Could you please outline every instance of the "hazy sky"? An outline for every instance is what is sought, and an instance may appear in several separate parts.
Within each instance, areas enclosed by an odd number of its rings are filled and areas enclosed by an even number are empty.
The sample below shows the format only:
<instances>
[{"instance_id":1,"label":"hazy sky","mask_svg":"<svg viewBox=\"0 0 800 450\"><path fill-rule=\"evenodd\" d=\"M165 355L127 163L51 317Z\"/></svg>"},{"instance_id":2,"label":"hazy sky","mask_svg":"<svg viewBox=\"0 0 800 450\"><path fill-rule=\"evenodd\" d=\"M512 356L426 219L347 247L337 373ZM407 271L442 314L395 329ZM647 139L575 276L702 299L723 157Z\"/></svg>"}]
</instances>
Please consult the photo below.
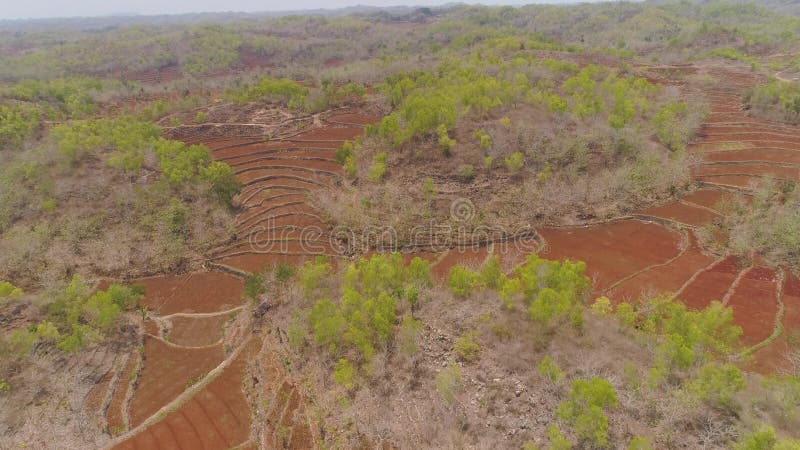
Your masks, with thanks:
<instances>
[{"instance_id":1,"label":"hazy sky","mask_svg":"<svg viewBox=\"0 0 800 450\"><path fill-rule=\"evenodd\" d=\"M361 4L373 6L412 5L436 5L455 2L452 0L299 0L285 1L263 0L0 0L0 19L42 18L59 17L94 16L129 13L142 14L174 14L194 12L211 12L234 11L248 12L261 11L279 11L324 8L336 8ZM560 0L528 0L492 0L476 1L462 0L461 3L508 4L558 2Z\"/></svg>"}]
</instances>

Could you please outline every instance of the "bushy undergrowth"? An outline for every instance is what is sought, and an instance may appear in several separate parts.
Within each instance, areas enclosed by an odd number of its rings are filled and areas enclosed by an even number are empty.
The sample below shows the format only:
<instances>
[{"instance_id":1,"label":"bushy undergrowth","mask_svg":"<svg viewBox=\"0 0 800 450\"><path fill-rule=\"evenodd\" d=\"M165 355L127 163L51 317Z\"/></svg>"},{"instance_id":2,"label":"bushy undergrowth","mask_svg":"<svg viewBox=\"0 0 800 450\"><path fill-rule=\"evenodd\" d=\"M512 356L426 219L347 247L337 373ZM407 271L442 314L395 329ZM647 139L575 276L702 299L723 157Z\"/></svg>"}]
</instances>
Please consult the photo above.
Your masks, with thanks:
<instances>
[{"instance_id":1,"label":"bushy undergrowth","mask_svg":"<svg viewBox=\"0 0 800 450\"><path fill-rule=\"evenodd\" d=\"M800 267L800 189L795 186L793 182L767 182L756 190L750 202L738 202L727 205L724 226L729 235L729 247L740 256L750 257L754 252L765 256L767 260L776 265L788 265L795 268Z\"/></svg>"},{"instance_id":2,"label":"bushy undergrowth","mask_svg":"<svg viewBox=\"0 0 800 450\"><path fill-rule=\"evenodd\" d=\"M796 124L800 123L800 85L797 83L786 82L777 80L773 80L768 83L757 86L748 91L745 96L745 102L748 106L754 115L768 119L780 121L792 124Z\"/></svg>"},{"instance_id":3,"label":"bushy undergrowth","mask_svg":"<svg viewBox=\"0 0 800 450\"><path fill-rule=\"evenodd\" d=\"M332 268L325 260L305 264L297 275L307 298L316 300L308 312L309 340L336 359L344 358L356 367L368 365L377 351L385 350L395 339L399 311L410 311L418 300L421 290L431 287L432 281L429 264L420 258L413 259L408 265L404 264L402 255L396 253L388 255L376 255L350 264L341 275L341 285L331 286ZM346 362L344 367L336 370L350 370ZM330 300L338 297L338 301Z\"/></svg>"},{"instance_id":4,"label":"bushy undergrowth","mask_svg":"<svg viewBox=\"0 0 800 450\"><path fill-rule=\"evenodd\" d=\"M144 294L140 288L113 284L105 290L93 292L91 287L80 276L75 276L67 285L57 291L42 294L43 310L46 318L37 324L11 331L0 340L0 353L4 357L27 358L37 351L46 352L50 346L67 353L78 351L90 344L99 343L119 332L122 314L135 309Z\"/></svg>"},{"instance_id":5,"label":"bushy undergrowth","mask_svg":"<svg viewBox=\"0 0 800 450\"><path fill-rule=\"evenodd\" d=\"M55 281L76 272L99 271L106 275L177 268L186 263L188 255L210 245L228 232L224 223L240 186L232 167L212 160L207 147L163 139L159 128L143 117L124 115L120 117L64 120L46 129L41 140L30 130L15 135L16 142L5 142L17 150L0 154L0 275L25 285ZM22 83L9 88L11 95L21 98L46 117L53 117L52 109L64 109L62 117L79 117L95 109L95 104L80 95L81 90L96 86L93 82L80 80L48 83ZM27 137L24 145L18 140Z\"/></svg>"},{"instance_id":6,"label":"bushy undergrowth","mask_svg":"<svg viewBox=\"0 0 800 450\"><path fill-rule=\"evenodd\" d=\"M336 271L326 261L307 262L294 281L280 289L291 297L275 312L278 322L287 314L294 318L288 332L293 347L291 367L311 380L311 396L327 430L338 430L325 442L350 443L390 424L400 427L381 435L399 444L418 443L425 430L439 430L425 441L439 446L476 445L504 436L521 448L623 448L640 449L710 444L721 448L796 448L793 427L800 418L793 409L800 392L797 374L763 378L742 372L741 329L733 324L732 310L715 301L702 310L692 310L667 295L636 304L615 304L603 296L589 307L585 296L590 286L582 263L547 261L533 255L511 272L503 271L494 257L477 270L455 267L440 288L432 284L427 264L418 259L405 266L401 256L377 254ZM388 403L400 402L414 409L437 411L422 424L394 409L380 414L363 414ZM339 426L345 423L358 426L356 435ZM544 421L524 422L529 417L546 417ZM332 391L327 379L339 386ZM516 428L517 420L527 427Z\"/></svg>"},{"instance_id":7,"label":"bushy undergrowth","mask_svg":"<svg viewBox=\"0 0 800 450\"><path fill-rule=\"evenodd\" d=\"M391 225L403 240L415 225L433 218L445 224L444 197L406 188L410 178L455 186L460 196L470 198L480 211L468 226L499 225L512 229L524 223L573 221L577 218L613 217L679 194L688 185L690 157L683 151L704 118L704 105L676 99L675 92L650 83L626 70L590 65L581 68L577 64L544 58L529 50L530 41L519 36L516 46L498 44L512 38L487 40L459 60L444 57L435 70L419 70L391 75L378 89L392 111L378 124L368 127L366 138L344 144L336 154L351 182L318 203L338 222L355 227ZM422 208L406 208L403 204L418 204ZM477 184L485 187L479 190L470 187Z\"/></svg>"}]
</instances>

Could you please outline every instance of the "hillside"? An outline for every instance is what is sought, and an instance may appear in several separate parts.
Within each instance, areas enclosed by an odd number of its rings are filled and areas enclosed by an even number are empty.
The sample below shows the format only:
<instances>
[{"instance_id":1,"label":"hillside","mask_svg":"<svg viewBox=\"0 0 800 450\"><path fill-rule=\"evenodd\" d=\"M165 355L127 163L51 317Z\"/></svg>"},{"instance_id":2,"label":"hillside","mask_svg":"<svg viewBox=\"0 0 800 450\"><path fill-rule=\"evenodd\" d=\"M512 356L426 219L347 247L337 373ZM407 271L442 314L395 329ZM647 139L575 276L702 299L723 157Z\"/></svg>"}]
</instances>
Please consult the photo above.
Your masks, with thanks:
<instances>
[{"instance_id":1,"label":"hillside","mask_svg":"<svg viewBox=\"0 0 800 450\"><path fill-rule=\"evenodd\" d=\"M285 15L216 14L4 23L0 33L0 447L153 449L396 448L689 448L800 449L800 189L800 90L792 75L800 72L800 21L788 2L658 2L505 7L363 8Z\"/></svg>"}]
</instances>

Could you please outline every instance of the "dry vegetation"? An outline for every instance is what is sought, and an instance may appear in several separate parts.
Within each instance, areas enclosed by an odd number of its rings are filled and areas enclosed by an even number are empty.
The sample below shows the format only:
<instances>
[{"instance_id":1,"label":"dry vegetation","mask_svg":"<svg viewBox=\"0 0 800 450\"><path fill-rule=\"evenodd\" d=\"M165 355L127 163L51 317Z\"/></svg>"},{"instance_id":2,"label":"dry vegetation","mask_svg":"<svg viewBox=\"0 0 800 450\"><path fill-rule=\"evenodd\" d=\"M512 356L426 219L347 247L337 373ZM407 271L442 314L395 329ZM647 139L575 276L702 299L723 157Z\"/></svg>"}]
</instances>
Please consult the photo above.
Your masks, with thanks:
<instances>
[{"instance_id":1,"label":"dry vegetation","mask_svg":"<svg viewBox=\"0 0 800 450\"><path fill-rule=\"evenodd\" d=\"M346 16L206 16L158 19L117 18L65 20L57 29L46 23L0 23L0 448L101 448L117 430L104 428L89 400L106 373L122 373L127 354L143 352L142 294L137 288L114 285L98 290L94 280L191 271L201 266L217 243L231 241L240 185L231 166L212 160L211 150L164 137L197 137L189 127L226 121L220 135L236 138L237 119L259 110L278 116L287 109L316 126L325 112L345 107L376 118L363 138L346 144L335 154L345 173L339 185L315 198L333 225L395 230L401 246L412 243L411 229L426 223L472 229L487 227L507 235L540 224L584 224L618 217L657 202L668 202L691 188L689 169L694 160L686 148L707 113L704 98L686 94L710 87L717 79L686 76L683 89L647 79L647 64L744 64L761 75L798 68L797 58L768 58L796 53L800 19L753 4L714 1L611 3L556 6L364 9ZM406 265L399 255L381 255L338 265L322 260L245 278L245 296L254 302L232 318L222 344L227 352L253 331L272 330L266 351L300 388L306 414L322 447L369 447L384 443L402 448L692 448L797 449L800 362L795 354L794 372L765 377L740 372L746 361L737 340L741 330L731 324L731 309L715 303L702 311L689 311L667 297L629 306L591 298L582 263L544 261L534 256L509 274L492 258L483 268L454 268L445 285L433 281L428 263L417 259ZM800 199L793 183L764 184L750 204L729 205L709 235L722 231L731 238L725 251L764 254L774 265L800 265ZM753 115L796 125L800 106L796 85L777 81L753 89L746 99ZM378 246L366 237L351 243L358 252ZM787 336L790 351L798 348L796 332ZM266 398L252 398L257 415ZM466 210L450 210L455 200Z\"/></svg>"},{"instance_id":2,"label":"dry vegetation","mask_svg":"<svg viewBox=\"0 0 800 450\"><path fill-rule=\"evenodd\" d=\"M731 325L731 310L717 303L700 312L687 312L681 305L660 297L636 307L622 303L613 308L607 298L588 301L581 265L550 263L534 257L506 277L491 262L476 272L454 267L447 286L428 284L423 262L412 262L407 271L390 255L378 255L335 272L322 262L305 265L294 282L267 282L274 313L264 320L285 333L287 361L295 380L304 385L325 446L350 448L364 442L390 442L398 447L482 448L500 444L504 448L626 448L748 448L773 448L748 445L750 430L762 430L764 422L775 425L784 439L778 448L796 448L797 415L792 402L796 402L798 374L766 378L742 373L726 361L737 359L739 328ZM353 312L392 297L396 324L384 338L359 331L377 317ZM342 322L328 314L321 322L315 311L331 297L334 301L324 308L342 307ZM551 309L555 303L541 299L555 295L563 298L562 309ZM362 338L377 339L365 355Z\"/></svg>"}]
</instances>

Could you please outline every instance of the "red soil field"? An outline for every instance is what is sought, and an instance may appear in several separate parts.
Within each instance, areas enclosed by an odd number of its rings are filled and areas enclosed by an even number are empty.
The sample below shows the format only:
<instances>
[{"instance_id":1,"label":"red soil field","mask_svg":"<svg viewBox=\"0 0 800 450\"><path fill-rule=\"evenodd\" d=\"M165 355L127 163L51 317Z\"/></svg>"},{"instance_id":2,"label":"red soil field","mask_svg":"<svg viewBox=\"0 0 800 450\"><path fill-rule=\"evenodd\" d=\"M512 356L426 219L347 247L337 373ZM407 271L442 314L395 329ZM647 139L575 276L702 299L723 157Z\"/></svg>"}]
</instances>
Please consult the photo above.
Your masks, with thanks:
<instances>
[{"instance_id":1,"label":"red soil field","mask_svg":"<svg viewBox=\"0 0 800 450\"><path fill-rule=\"evenodd\" d=\"M258 350L256 340L251 340L245 348L221 374L176 410L166 415L164 419L142 430L129 439L112 448L120 450L163 450L168 449L191 450L199 449L210 450L222 450L236 447L249 439L250 427L250 408L242 390L242 380L248 362Z\"/></svg>"},{"instance_id":2,"label":"red soil field","mask_svg":"<svg viewBox=\"0 0 800 450\"><path fill-rule=\"evenodd\" d=\"M721 175L717 176L694 176L697 180L712 184L723 186L727 186L748 189L755 185L762 177L743 175Z\"/></svg>"},{"instance_id":3,"label":"red soil field","mask_svg":"<svg viewBox=\"0 0 800 450\"><path fill-rule=\"evenodd\" d=\"M672 202L667 204L642 210L641 214L664 218L694 226L701 226L717 219L719 215L705 209L677 202Z\"/></svg>"},{"instance_id":4,"label":"red soil field","mask_svg":"<svg viewBox=\"0 0 800 450\"><path fill-rule=\"evenodd\" d=\"M761 268L755 268L748 271L736 287L728 303L734 313L734 323L743 329L742 341L743 345L753 345L769 337L773 330L777 310L775 274L772 270Z\"/></svg>"},{"instance_id":5,"label":"red soil field","mask_svg":"<svg viewBox=\"0 0 800 450\"><path fill-rule=\"evenodd\" d=\"M686 304L688 308L697 309L701 309L706 307L710 302L715 300L722 301L734 281L741 270L738 265L736 257L729 257L709 267L701 273L678 294L678 298Z\"/></svg>"},{"instance_id":6,"label":"red soil field","mask_svg":"<svg viewBox=\"0 0 800 450\"><path fill-rule=\"evenodd\" d=\"M322 159L314 157L301 157L289 158L265 156L261 158L253 159L248 162L233 166L237 174L256 169L275 167L300 167L308 169L336 174L338 175L342 173L342 168L334 159Z\"/></svg>"},{"instance_id":7,"label":"red soil field","mask_svg":"<svg viewBox=\"0 0 800 450\"><path fill-rule=\"evenodd\" d=\"M445 279L448 275L450 270L457 265L474 268L480 267L487 258L489 254L488 246L456 248L451 249L440 259L433 265L432 269L434 276L440 279Z\"/></svg>"},{"instance_id":8,"label":"red soil field","mask_svg":"<svg viewBox=\"0 0 800 450\"><path fill-rule=\"evenodd\" d=\"M224 326L231 318L230 314L224 313L211 316L196 316L192 317L180 316L175 316L167 320L171 323L171 328L167 337L168 341L178 345L192 347L209 346L218 343L223 336L223 330Z\"/></svg>"},{"instance_id":9,"label":"red soil field","mask_svg":"<svg viewBox=\"0 0 800 450\"><path fill-rule=\"evenodd\" d=\"M308 255L291 255L269 254L245 254L222 259L218 260L219 263L242 270L255 273L280 264L299 265L306 261L312 261L315 257Z\"/></svg>"},{"instance_id":10,"label":"red soil field","mask_svg":"<svg viewBox=\"0 0 800 450\"><path fill-rule=\"evenodd\" d=\"M547 243L547 249L540 253L542 257L559 260L565 258L584 261L587 265L587 274L595 283L595 288L602 290L612 283L649 266L665 262L679 253L680 237L678 233L656 224L637 220L622 220L604 224L578 228L546 228L539 231Z\"/></svg>"},{"instance_id":11,"label":"red soil field","mask_svg":"<svg viewBox=\"0 0 800 450\"><path fill-rule=\"evenodd\" d=\"M704 153L704 159L708 161L717 162L740 161L762 161L782 163L800 164L800 151L775 148L747 148L749 149L711 152Z\"/></svg>"},{"instance_id":12,"label":"red soil field","mask_svg":"<svg viewBox=\"0 0 800 450\"><path fill-rule=\"evenodd\" d=\"M332 185L342 173L333 153L342 143L363 133L363 125L378 122L378 118L352 111L313 118L309 116L260 128L236 128L232 121L285 120L273 110L254 114L252 107L231 112L216 111L214 117L230 123L225 130L251 133L251 129L274 135L270 141L260 138L222 138L219 128L191 127L181 131L189 141L206 143L213 151L213 158L231 163L245 186L238 199L245 206L237 221L237 238L214 251L212 261L253 273L281 263L298 265L320 253L336 253L328 242L328 228L306 200L318 188ZM770 335L777 309L774 272L760 268L747 270L736 289L731 288L741 271L733 257L718 260L701 252L693 231L685 230L689 241L684 243L680 232L657 223L628 219L584 227L540 229L545 245L542 258L583 260L598 293L619 281L609 294L614 300L637 299L644 293L681 291L679 295L691 308L702 308L712 300L728 299L737 323L743 327L747 346L760 341ZM217 378L184 404L116 448L145 450L163 448L196 449L248 448L250 410L240 386L246 363L256 349L254 344ZM693 148L708 162L765 162L800 163L800 131L745 116L738 91L754 83L754 76L721 70L711 73L727 81L723 88L709 91L713 112ZM131 402L131 416L134 426L177 397L191 380L218 365L224 354L219 346L196 349L171 346L154 338L146 338L145 361L139 385ZM213 313L241 305L243 281L219 272L202 272L195 274L144 279L147 295L145 305L163 315L185 312ZM269 447L309 448L314 446L300 390L282 378L261 387L273 391L273 398L286 397L269 410L265 435L258 437ZM641 213L698 227L719 217L708 209L737 195L717 189L701 189L686 196L684 200L650 208ZM442 280L456 264L479 267L493 251L508 270L535 249L499 251L497 245L451 250L441 253L425 252L404 254L406 261L417 255L432 261L434 274ZM765 174L800 179L800 169L755 163L730 165L701 165L694 168L696 180L745 188ZM173 323L169 341L191 347L213 344L218 339L228 314L209 316L176 316L163 318ZM800 328L800 281L787 279L784 298L787 313L783 320L787 328ZM781 364L770 352L787 346L786 336L756 354L757 367ZM311 239L321 244L318 249L307 249L297 241L301 227L316 227L322 234ZM291 430L287 441L278 441L276 430L282 425ZM272 248L253 248L253 242L282 244ZM335 126L318 127L320 118ZM710 151L735 146L738 150Z\"/></svg>"},{"instance_id":13,"label":"red soil field","mask_svg":"<svg viewBox=\"0 0 800 450\"><path fill-rule=\"evenodd\" d=\"M144 357L142 367L130 405L130 418L132 426L136 426L155 413L182 392L190 385L224 360L224 351L222 345L204 348L182 348L169 345L158 339L145 336Z\"/></svg>"},{"instance_id":14,"label":"red soil field","mask_svg":"<svg viewBox=\"0 0 800 450\"><path fill-rule=\"evenodd\" d=\"M324 127L305 132L291 138L287 141L294 142L305 142L328 141L338 141L351 140L364 133L361 128L347 127Z\"/></svg>"},{"instance_id":15,"label":"red soil field","mask_svg":"<svg viewBox=\"0 0 800 450\"><path fill-rule=\"evenodd\" d=\"M240 279L228 274L212 271L206 271L177 276L155 277L138 280L134 283L145 286L145 293L144 306L164 315L180 312L207 313L226 310L240 305L243 291L243 283Z\"/></svg>"},{"instance_id":16,"label":"red soil field","mask_svg":"<svg viewBox=\"0 0 800 450\"><path fill-rule=\"evenodd\" d=\"M704 165L693 168L691 173L698 177L704 177L722 175L747 175L768 176L786 179L796 179L800 178L800 168L774 166L770 165L754 164L724 164L720 165Z\"/></svg>"},{"instance_id":17,"label":"red soil field","mask_svg":"<svg viewBox=\"0 0 800 450\"><path fill-rule=\"evenodd\" d=\"M715 210L719 211L719 206L724 203L733 201L738 198L745 197L731 192L713 189L700 189L687 195L682 198L683 201L689 202Z\"/></svg>"},{"instance_id":18,"label":"red soil field","mask_svg":"<svg viewBox=\"0 0 800 450\"><path fill-rule=\"evenodd\" d=\"M689 231L689 245L680 256L666 265L645 271L625 281L613 289L607 294L614 302L629 301L635 302L653 294L666 293L674 293L684 285L696 272L705 268L712 264L715 259L702 253L694 233Z\"/></svg>"},{"instance_id":19,"label":"red soil field","mask_svg":"<svg viewBox=\"0 0 800 450\"><path fill-rule=\"evenodd\" d=\"M791 364L787 356L791 352L800 352L800 279L794 274L786 272L782 299L784 307L784 314L782 322L785 332L774 342L756 352L753 356L750 368L763 374L781 373L792 369Z\"/></svg>"}]
</instances>

